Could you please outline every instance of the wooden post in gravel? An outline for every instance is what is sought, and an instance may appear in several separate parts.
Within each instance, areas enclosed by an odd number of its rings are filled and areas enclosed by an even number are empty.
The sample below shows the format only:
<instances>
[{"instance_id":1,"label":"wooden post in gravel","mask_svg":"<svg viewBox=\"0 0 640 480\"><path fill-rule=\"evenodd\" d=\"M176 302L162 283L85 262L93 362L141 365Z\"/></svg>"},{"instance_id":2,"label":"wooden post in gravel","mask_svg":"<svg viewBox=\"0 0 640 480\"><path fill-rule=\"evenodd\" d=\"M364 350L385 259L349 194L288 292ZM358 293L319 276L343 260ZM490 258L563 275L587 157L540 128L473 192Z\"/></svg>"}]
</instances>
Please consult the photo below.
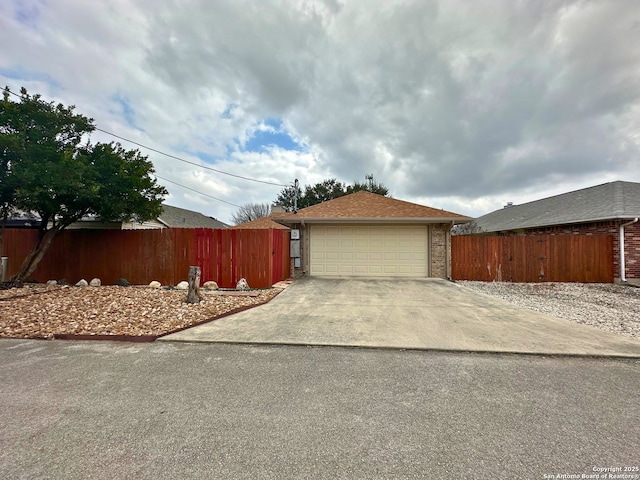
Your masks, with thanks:
<instances>
[{"instance_id":1,"label":"wooden post in gravel","mask_svg":"<svg viewBox=\"0 0 640 480\"><path fill-rule=\"evenodd\" d=\"M190 266L188 276L188 288L187 303L193 304L200 302L199 290L200 284L201 271L200 267L196 266Z\"/></svg>"}]
</instances>

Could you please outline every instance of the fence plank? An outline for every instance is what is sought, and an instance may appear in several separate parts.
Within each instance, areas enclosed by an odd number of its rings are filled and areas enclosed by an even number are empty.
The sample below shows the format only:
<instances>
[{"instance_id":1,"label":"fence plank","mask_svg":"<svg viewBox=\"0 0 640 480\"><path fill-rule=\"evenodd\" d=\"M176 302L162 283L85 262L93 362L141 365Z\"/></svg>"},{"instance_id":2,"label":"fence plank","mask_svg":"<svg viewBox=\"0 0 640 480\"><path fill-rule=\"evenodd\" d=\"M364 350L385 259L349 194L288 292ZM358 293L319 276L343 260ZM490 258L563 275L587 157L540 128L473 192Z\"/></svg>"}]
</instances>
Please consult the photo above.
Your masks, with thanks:
<instances>
[{"instance_id":1,"label":"fence plank","mask_svg":"<svg viewBox=\"0 0 640 480\"><path fill-rule=\"evenodd\" d=\"M271 230L160 229L156 230L65 230L54 239L50 248L34 273L33 279L42 283L50 279L64 279L75 284L81 277L89 280L94 277L100 278L104 284L114 284L121 276L133 284L147 284L154 279L165 285L174 285L187 278L189 266L200 266L202 273L202 281L214 280L223 288L233 288L241 277L245 277L251 287L264 288L288 277L288 271L277 270L283 261L282 257L275 254L270 243ZM3 256L9 256L7 275L14 275L37 239L37 231L32 229L6 229ZM288 260L288 232L284 232L280 253L285 251Z\"/></svg>"},{"instance_id":2,"label":"fence plank","mask_svg":"<svg viewBox=\"0 0 640 480\"><path fill-rule=\"evenodd\" d=\"M613 238L609 235L598 236L576 235L491 236L490 236L452 236L452 277L457 280L501 281L520 282L559 282L612 283L614 278L613 255Z\"/></svg>"}]
</instances>

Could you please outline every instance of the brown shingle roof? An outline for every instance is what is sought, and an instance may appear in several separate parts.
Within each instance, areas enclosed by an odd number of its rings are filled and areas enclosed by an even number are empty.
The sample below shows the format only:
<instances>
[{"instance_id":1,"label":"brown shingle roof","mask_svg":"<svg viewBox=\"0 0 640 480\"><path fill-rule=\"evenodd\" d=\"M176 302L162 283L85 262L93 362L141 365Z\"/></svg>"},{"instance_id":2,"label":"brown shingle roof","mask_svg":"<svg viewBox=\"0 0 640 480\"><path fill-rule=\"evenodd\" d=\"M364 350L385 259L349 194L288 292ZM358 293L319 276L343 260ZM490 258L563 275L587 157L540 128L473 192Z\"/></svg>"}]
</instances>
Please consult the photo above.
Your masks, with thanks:
<instances>
[{"instance_id":1,"label":"brown shingle roof","mask_svg":"<svg viewBox=\"0 0 640 480\"><path fill-rule=\"evenodd\" d=\"M230 227L228 228L235 229L280 229L289 230L289 228L283 225L272 220L272 215L268 216L257 219L252 221L246 222Z\"/></svg>"},{"instance_id":2,"label":"brown shingle roof","mask_svg":"<svg viewBox=\"0 0 640 480\"><path fill-rule=\"evenodd\" d=\"M451 212L391 198L365 191L360 191L355 193L347 195L302 209L295 214L291 213L279 213L273 215L274 220L291 223L301 220L310 221L343 221L347 220L360 221L372 220L387 221L455 221L460 224L472 219L468 217Z\"/></svg>"}]
</instances>

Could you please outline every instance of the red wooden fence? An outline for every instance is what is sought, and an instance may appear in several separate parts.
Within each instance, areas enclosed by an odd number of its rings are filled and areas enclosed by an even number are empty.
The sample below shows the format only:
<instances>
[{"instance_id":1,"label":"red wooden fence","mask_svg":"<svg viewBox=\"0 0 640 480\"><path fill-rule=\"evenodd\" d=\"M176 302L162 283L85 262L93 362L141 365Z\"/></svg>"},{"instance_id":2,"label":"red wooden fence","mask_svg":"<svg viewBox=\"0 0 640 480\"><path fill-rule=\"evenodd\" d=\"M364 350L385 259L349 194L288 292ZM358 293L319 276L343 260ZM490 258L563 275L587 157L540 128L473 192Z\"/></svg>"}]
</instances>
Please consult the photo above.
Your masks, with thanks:
<instances>
[{"instance_id":1,"label":"red wooden fence","mask_svg":"<svg viewBox=\"0 0 640 480\"><path fill-rule=\"evenodd\" d=\"M502 281L515 282L559 282L612 283L614 279L613 252L613 238L609 236L563 235L505 236L489 236L466 235L452 237L452 276L454 280Z\"/></svg>"},{"instance_id":2,"label":"red wooden fence","mask_svg":"<svg viewBox=\"0 0 640 480\"><path fill-rule=\"evenodd\" d=\"M115 284L119 278L124 278L133 284L147 284L154 279L165 285L174 285L186 279L189 265L201 266L201 281L215 280L222 288L234 288L239 278L245 278L252 288L265 288L289 276L289 232L282 230L223 230L201 229L117 230L64 230L54 241L33 275L34 280L44 282L50 279L65 279L73 284L80 279L100 278L104 284ZM37 231L29 229L6 229L3 255L9 257L8 276L14 275L36 240Z\"/></svg>"}]
</instances>

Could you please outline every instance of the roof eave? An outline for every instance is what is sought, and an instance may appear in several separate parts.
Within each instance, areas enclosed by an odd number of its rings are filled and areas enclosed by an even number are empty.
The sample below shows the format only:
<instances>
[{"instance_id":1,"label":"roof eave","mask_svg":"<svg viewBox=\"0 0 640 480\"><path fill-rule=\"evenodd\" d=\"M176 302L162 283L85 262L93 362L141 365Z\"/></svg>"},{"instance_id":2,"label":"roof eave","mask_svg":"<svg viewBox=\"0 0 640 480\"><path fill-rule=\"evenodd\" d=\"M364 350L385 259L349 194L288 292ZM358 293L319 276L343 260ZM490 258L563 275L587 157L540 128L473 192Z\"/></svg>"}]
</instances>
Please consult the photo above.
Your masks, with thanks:
<instances>
[{"instance_id":1,"label":"roof eave","mask_svg":"<svg viewBox=\"0 0 640 480\"><path fill-rule=\"evenodd\" d=\"M284 218L273 218L274 221L286 225L301 223L333 223L377 223L400 224L414 223L421 224L446 223L453 223L458 224L471 222L473 219L469 217L365 217L361 218L329 217L296 217L295 215Z\"/></svg>"},{"instance_id":2,"label":"roof eave","mask_svg":"<svg viewBox=\"0 0 640 480\"><path fill-rule=\"evenodd\" d=\"M160 217L159 217L155 220L162 224L166 226L167 228L171 228L171 226L168 222L164 220Z\"/></svg>"},{"instance_id":3,"label":"roof eave","mask_svg":"<svg viewBox=\"0 0 640 480\"><path fill-rule=\"evenodd\" d=\"M488 233L492 232L507 231L537 228L554 227L564 225L572 225L619 220L630 220L638 217L638 215L621 215L619 216L612 216L591 218L560 222L541 223L533 224L524 224L512 226L507 226L500 228L494 228L484 231Z\"/></svg>"}]
</instances>

